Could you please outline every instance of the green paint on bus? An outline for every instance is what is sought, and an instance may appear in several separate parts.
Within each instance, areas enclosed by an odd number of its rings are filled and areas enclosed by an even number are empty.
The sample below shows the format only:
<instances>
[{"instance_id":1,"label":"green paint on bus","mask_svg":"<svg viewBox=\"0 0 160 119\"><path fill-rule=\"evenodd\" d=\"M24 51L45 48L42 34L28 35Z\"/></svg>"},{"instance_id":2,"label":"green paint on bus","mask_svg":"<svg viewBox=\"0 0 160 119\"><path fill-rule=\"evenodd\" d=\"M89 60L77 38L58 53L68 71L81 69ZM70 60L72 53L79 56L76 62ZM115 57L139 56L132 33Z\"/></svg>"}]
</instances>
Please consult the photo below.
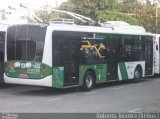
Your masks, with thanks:
<instances>
[{"instance_id":1,"label":"green paint on bus","mask_svg":"<svg viewBox=\"0 0 160 119\"><path fill-rule=\"evenodd\" d=\"M106 82L107 76L107 65L105 64L99 64L95 65L81 65L79 68L79 85L82 86L83 84L85 73L88 71L92 71L95 75L96 84L98 84Z\"/></svg>"},{"instance_id":2,"label":"green paint on bus","mask_svg":"<svg viewBox=\"0 0 160 119\"><path fill-rule=\"evenodd\" d=\"M127 80L128 79L128 75L125 63L119 63L120 72L122 77L122 80Z\"/></svg>"},{"instance_id":3,"label":"green paint on bus","mask_svg":"<svg viewBox=\"0 0 160 119\"><path fill-rule=\"evenodd\" d=\"M49 66L40 62L31 61L27 61L13 60L14 61L9 61L5 63L5 72L8 77L17 78L32 79L39 80L46 77L50 75L52 75L52 68Z\"/></svg>"},{"instance_id":4,"label":"green paint on bus","mask_svg":"<svg viewBox=\"0 0 160 119\"><path fill-rule=\"evenodd\" d=\"M56 88L63 88L64 86L64 67L53 67L53 79L52 86Z\"/></svg>"}]
</instances>

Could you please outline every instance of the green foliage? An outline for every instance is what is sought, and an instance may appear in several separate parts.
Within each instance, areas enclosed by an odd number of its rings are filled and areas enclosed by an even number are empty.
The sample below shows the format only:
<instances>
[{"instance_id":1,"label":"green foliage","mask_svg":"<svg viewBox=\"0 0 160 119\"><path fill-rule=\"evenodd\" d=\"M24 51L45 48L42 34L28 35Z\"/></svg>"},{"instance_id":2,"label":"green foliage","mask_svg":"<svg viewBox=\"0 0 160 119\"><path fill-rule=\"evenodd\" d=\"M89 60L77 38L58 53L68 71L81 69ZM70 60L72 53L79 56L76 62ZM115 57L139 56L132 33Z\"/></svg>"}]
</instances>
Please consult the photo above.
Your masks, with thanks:
<instances>
[{"instance_id":1,"label":"green foliage","mask_svg":"<svg viewBox=\"0 0 160 119\"><path fill-rule=\"evenodd\" d=\"M138 20L137 19L133 17L122 13L109 11L101 12L102 11L95 13L97 14L97 18L102 21L106 22L107 21L124 21L131 24L138 25L140 24Z\"/></svg>"},{"instance_id":2,"label":"green foliage","mask_svg":"<svg viewBox=\"0 0 160 119\"><path fill-rule=\"evenodd\" d=\"M46 11L40 10L42 11L36 11L35 14L45 22L45 21L49 20L49 13Z\"/></svg>"},{"instance_id":3,"label":"green foliage","mask_svg":"<svg viewBox=\"0 0 160 119\"><path fill-rule=\"evenodd\" d=\"M142 0L144 1L143 4L141 0L68 0L68 1L63 3L58 9L63 10L74 12L85 16L89 17L94 20L100 20L105 22L108 21L114 20L121 21L125 21L131 24L138 25L142 25L148 31L153 32L157 31L155 29L155 20L156 22L155 11L156 5L151 3L151 0ZM64 17L71 18L71 17L57 13L53 12L50 13L46 12L39 11L38 13L37 11L38 16L44 20L44 21L48 21L47 20L59 17ZM160 16L160 11L158 8L158 16ZM158 22L160 25L160 18L158 18Z\"/></svg>"},{"instance_id":4,"label":"green foliage","mask_svg":"<svg viewBox=\"0 0 160 119\"><path fill-rule=\"evenodd\" d=\"M69 0L69 1L65 3L60 6L60 9L63 9L81 14L85 16L88 16L94 20L100 20L106 22L104 21L116 20L120 20L125 21L132 24L140 24L136 18L127 15L120 12L123 11L122 7L123 2L119 2L118 0ZM72 6L72 10L71 8L70 6ZM131 4L133 3L132 1ZM131 0L127 0L129 1Z\"/></svg>"}]
</instances>

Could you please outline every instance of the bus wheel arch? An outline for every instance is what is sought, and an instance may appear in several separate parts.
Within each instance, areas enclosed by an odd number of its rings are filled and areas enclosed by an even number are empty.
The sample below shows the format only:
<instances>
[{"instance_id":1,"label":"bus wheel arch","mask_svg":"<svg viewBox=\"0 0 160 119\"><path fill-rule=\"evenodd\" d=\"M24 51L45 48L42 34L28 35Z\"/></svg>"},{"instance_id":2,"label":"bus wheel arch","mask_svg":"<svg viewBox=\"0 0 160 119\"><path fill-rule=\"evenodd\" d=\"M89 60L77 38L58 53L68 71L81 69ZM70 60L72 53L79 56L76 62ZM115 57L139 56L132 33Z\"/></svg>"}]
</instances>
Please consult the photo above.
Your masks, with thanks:
<instances>
[{"instance_id":1,"label":"bus wheel arch","mask_svg":"<svg viewBox=\"0 0 160 119\"><path fill-rule=\"evenodd\" d=\"M135 83L137 83L141 80L143 73L142 66L139 64L138 64L135 69L134 74L134 78L133 79Z\"/></svg>"},{"instance_id":2,"label":"bus wheel arch","mask_svg":"<svg viewBox=\"0 0 160 119\"><path fill-rule=\"evenodd\" d=\"M83 80L83 86L80 88L84 91L88 91L92 90L96 82L96 75L94 70L90 69L88 69L85 73Z\"/></svg>"}]
</instances>

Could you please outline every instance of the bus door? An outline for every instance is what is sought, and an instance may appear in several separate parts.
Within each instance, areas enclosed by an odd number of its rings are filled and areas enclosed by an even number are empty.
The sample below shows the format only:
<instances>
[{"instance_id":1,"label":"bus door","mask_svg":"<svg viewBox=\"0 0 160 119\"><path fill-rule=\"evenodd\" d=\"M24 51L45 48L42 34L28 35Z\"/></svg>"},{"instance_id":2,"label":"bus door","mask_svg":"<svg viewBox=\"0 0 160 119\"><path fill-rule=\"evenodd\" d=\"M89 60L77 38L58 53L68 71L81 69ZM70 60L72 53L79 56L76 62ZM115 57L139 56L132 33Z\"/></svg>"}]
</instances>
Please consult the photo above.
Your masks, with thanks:
<instances>
[{"instance_id":1,"label":"bus door","mask_svg":"<svg viewBox=\"0 0 160 119\"><path fill-rule=\"evenodd\" d=\"M118 75L118 40L114 40L112 39L113 40L108 40L107 51L107 80L116 80Z\"/></svg>"},{"instance_id":2,"label":"bus door","mask_svg":"<svg viewBox=\"0 0 160 119\"><path fill-rule=\"evenodd\" d=\"M143 48L144 56L143 56L145 60L145 75L152 75L153 71L153 44L152 37L150 37L144 36L143 38L142 36L143 44Z\"/></svg>"},{"instance_id":3,"label":"bus door","mask_svg":"<svg viewBox=\"0 0 160 119\"><path fill-rule=\"evenodd\" d=\"M78 84L78 68L79 60L78 56L79 52L78 54L79 50L78 51L79 47L79 43L78 43L79 41L73 39L73 40L71 39L67 39L69 40L64 40L63 48L63 52L64 68L64 86L74 85Z\"/></svg>"}]
</instances>

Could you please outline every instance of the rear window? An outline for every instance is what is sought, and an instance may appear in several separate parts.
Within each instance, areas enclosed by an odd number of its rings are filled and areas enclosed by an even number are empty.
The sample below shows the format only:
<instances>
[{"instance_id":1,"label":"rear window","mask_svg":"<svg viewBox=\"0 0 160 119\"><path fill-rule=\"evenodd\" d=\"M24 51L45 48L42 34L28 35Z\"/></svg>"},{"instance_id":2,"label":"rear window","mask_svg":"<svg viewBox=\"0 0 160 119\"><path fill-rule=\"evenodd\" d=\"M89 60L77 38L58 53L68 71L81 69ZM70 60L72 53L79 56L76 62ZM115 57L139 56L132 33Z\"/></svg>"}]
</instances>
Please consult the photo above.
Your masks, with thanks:
<instances>
[{"instance_id":1,"label":"rear window","mask_svg":"<svg viewBox=\"0 0 160 119\"><path fill-rule=\"evenodd\" d=\"M46 27L42 26L34 25L15 25L10 27L9 27L7 31L7 60L23 60L40 61L41 63L43 54L44 46L46 31Z\"/></svg>"}]
</instances>

